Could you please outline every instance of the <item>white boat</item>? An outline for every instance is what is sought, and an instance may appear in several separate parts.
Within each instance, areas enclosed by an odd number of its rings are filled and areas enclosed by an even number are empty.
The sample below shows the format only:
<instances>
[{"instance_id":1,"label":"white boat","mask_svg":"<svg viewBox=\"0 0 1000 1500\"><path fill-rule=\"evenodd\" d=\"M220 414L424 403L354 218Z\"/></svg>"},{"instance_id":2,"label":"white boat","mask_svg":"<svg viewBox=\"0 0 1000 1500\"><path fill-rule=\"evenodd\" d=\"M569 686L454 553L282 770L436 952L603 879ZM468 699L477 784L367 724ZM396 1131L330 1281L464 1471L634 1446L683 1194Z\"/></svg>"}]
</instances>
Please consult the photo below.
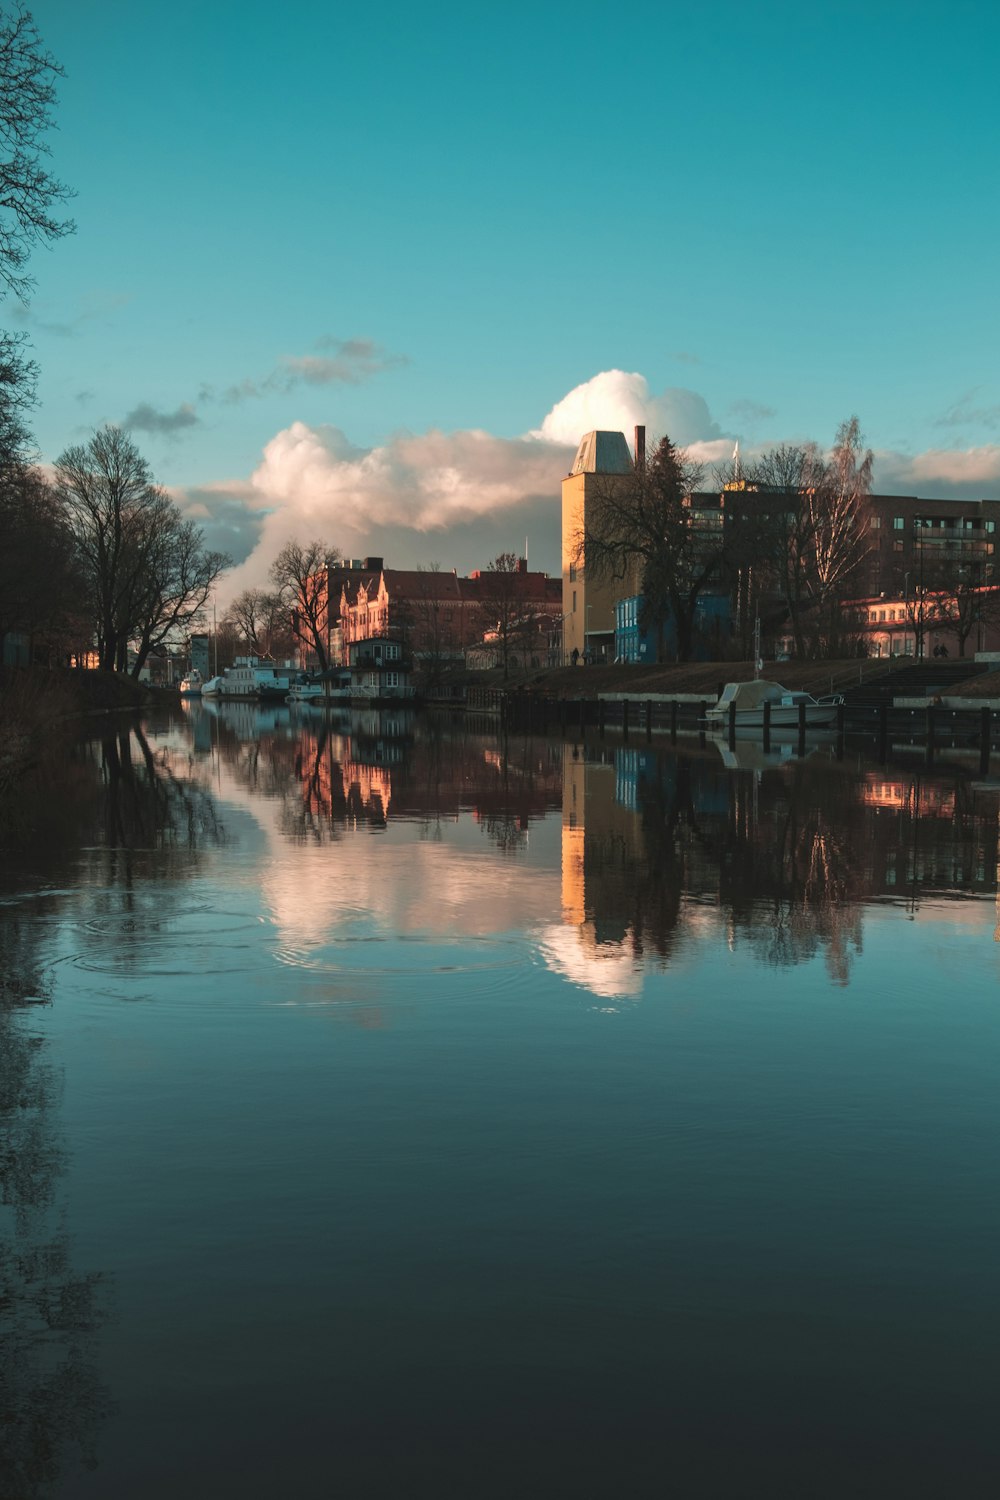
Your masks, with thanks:
<instances>
[{"instance_id":1,"label":"white boat","mask_svg":"<svg viewBox=\"0 0 1000 1500\"><path fill-rule=\"evenodd\" d=\"M201 689L201 696L204 698L215 698L221 696L221 692L224 679L221 675L215 675L203 683Z\"/></svg>"},{"instance_id":2,"label":"white boat","mask_svg":"<svg viewBox=\"0 0 1000 1500\"><path fill-rule=\"evenodd\" d=\"M192 669L188 675L180 681L179 692L182 697L194 697L201 696L204 684L200 672L196 669Z\"/></svg>"},{"instance_id":3,"label":"white boat","mask_svg":"<svg viewBox=\"0 0 1000 1500\"><path fill-rule=\"evenodd\" d=\"M272 663L263 663L254 657L240 657L224 674L219 692L222 697L277 702L284 700L291 686L294 670L288 663L282 666Z\"/></svg>"},{"instance_id":4,"label":"white boat","mask_svg":"<svg viewBox=\"0 0 1000 1500\"><path fill-rule=\"evenodd\" d=\"M345 668L331 668L317 678L304 679L292 684L285 700L288 704L303 703L321 703L349 705L351 700L350 689L350 671Z\"/></svg>"},{"instance_id":5,"label":"white boat","mask_svg":"<svg viewBox=\"0 0 1000 1500\"><path fill-rule=\"evenodd\" d=\"M844 701L842 695L831 695L817 699L807 693L791 691L772 681L758 679L751 681L726 684L716 704L706 711L706 722L709 729L724 732L729 728L731 710L734 710L734 723L738 730L758 730L764 727L764 704L770 704L769 723L772 730L798 730L801 721L808 728L823 728L835 724L839 705Z\"/></svg>"},{"instance_id":6,"label":"white boat","mask_svg":"<svg viewBox=\"0 0 1000 1500\"><path fill-rule=\"evenodd\" d=\"M322 702L325 695L324 683L308 681L293 684L289 690L285 700L288 704Z\"/></svg>"}]
</instances>

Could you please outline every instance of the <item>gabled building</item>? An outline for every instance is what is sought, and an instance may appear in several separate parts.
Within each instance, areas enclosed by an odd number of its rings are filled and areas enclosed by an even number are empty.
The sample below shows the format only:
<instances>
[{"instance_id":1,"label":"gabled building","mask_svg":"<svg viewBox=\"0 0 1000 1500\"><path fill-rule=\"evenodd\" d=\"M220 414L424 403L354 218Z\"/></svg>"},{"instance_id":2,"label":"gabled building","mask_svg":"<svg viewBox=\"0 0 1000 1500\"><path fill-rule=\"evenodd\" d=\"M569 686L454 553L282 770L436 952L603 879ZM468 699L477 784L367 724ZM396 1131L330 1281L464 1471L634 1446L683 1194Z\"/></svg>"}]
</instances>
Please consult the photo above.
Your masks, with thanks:
<instances>
[{"instance_id":1,"label":"gabled building","mask_svg":"<svg viewBox=\"0 0 1000 1500\"><path fill-rule=\"evenodd\" d=\"M410 679L411 662L403 640L380 635L350 642L347 647L347 665L350 672L352 701L379 703L410 699L415 695Z\"/></svg>"},{"instance_id":2,"label":"gabled building","mask_svg":"<svg viewBox=\"0 0 1000 1500\"><path fill-rule=\"evenodd\" d=\"M344 652L355 642L385 635L399 637L416 660L432 656L461 656L468 647L480 641L496 623L492 617L499 592L504 594L525 622L548 621L560 617L561 584L544 573L528 571L525 559L520 559L514 574L495 574L483 569L463 578L452 572L392 569L364 570L344 581L340 598L339 619Z\"/></svg>"}]
</instances>

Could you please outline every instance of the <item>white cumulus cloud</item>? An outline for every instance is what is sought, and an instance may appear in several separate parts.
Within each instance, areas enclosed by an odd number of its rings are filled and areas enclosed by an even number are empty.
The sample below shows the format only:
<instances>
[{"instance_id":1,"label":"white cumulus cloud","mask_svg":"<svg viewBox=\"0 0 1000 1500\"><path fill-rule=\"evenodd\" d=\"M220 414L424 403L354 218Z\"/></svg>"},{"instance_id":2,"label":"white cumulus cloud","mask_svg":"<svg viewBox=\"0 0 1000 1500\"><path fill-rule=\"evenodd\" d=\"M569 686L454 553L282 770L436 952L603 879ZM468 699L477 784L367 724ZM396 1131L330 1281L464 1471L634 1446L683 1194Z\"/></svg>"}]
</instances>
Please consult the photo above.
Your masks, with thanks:
<instances>
[{"instance_id":1,"label":"white cumulus cloud","mask_svg":"<svg viewBox=\"0 0 1000 1500\"><path fill-rule=\"evenodd\" d=\"M668 435L679 446L714 442L723 438L722 431L712 418L706 400L696 392L683 388L668 388L659 395L653 395L643 374L614 369L600 373L573 389L551 408L535 435L546 440L575 446L584 433L597 429L624 431L630 440L635 425L645 425L648 438L655 439Z\"/></svg>"}]
</instances>

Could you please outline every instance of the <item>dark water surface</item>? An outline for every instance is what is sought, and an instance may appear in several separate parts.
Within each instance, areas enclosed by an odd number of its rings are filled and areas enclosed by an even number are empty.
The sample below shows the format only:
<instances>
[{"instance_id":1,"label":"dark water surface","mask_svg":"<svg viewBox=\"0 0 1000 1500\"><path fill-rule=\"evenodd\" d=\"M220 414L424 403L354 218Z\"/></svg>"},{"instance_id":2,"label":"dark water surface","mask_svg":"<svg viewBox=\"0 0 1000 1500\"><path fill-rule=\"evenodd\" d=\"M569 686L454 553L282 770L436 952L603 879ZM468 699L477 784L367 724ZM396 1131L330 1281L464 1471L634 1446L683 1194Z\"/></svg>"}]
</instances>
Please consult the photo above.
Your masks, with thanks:
<instances>
[{"instance_id":1,"label":"dark water surface","mask_svg":"<svg viewBox=\"0 0 1000 1500\"><path fill-rule=\"evenodd\" d=\"M194 707L176 720L114 721L73 753L36 799L29 788L7 829L0 895L0 1399L0 1492L6 1497L645 1496L983 1496L998 1493L1000 945L995 941L999 794L960 768L927 770L705 750L497 739L429 721Z\"/></svg>"}]
</instances>

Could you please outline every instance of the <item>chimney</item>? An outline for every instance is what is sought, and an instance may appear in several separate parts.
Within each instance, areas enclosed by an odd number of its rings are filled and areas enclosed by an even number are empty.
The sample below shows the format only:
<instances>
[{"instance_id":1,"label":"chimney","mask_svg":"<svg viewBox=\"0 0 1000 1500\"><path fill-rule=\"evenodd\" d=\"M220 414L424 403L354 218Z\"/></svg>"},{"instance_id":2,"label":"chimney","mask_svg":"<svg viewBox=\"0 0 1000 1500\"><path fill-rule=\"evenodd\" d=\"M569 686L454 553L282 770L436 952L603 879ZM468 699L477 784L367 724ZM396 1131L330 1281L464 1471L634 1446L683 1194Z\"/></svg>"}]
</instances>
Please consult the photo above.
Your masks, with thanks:
<instances>
[{"instance_id":1,"label":"chimney","mask_svg":"<svg viewBox=\"0 0 1000 1500\"><path fill-rule=\"evenodd\" d=\"M527 570L527 558L518 558L517 570L519 574L526 574Z\"/></svg>"},{"instance_id":2,"label":"chimney","mask_svg":"<svg viewBox=\"0 0 1000 1500\"><path fill-rule=\"evenodd\" d=\"M634 449L635 447L635 467L640 470L645 464L645 426L637 425L634 430L635 436Z\"/></svg>"}]
</instances>

